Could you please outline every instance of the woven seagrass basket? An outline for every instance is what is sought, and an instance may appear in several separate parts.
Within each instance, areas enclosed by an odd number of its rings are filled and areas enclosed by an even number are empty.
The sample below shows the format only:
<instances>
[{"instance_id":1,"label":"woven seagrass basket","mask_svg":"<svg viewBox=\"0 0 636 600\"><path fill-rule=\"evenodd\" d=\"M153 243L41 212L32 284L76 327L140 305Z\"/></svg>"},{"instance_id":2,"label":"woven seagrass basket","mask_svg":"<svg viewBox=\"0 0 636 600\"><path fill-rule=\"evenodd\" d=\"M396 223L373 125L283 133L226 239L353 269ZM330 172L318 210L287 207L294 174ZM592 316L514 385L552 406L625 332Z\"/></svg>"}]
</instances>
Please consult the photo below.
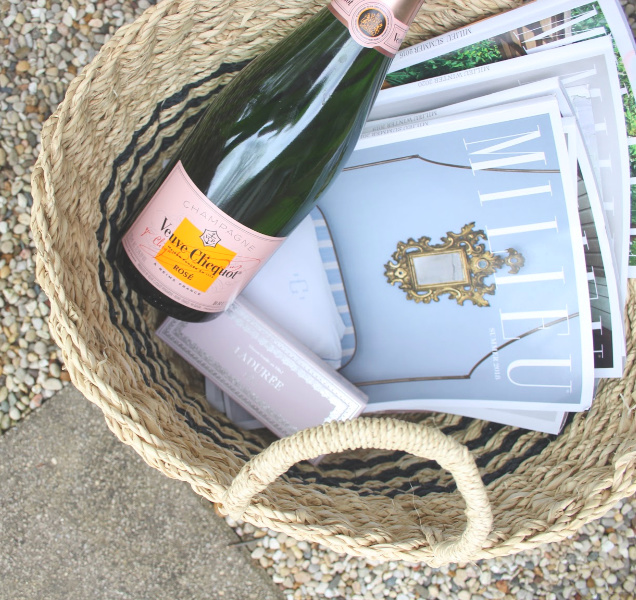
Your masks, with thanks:
<instances>
[{"instance_id":1,"label":"woven seagrass basket","mask_svg":"<svg viewBox=\"0 0 636 600\"><path fill-rule=\"evenodd\" d=\"M147 463L172 478L186 481L200 494L230 514L300 539L319 542L334 550L377 559L422 562L433 565L507 555L564 538L635 491L636 427L634 416L634 355L631 340L625 379L603 382L591 412L572 417L558 437L453 416L422 414L398 419L366 418L314 428L278 442L238 428L206 405L201 379L152 335L159 316L130 292L112 263L122 219L144 192L166 158L196 120L203 105L249 61L324 5L312 0L163 0L133 23L120 29L70 86L65 99L43 128L41 153L34 171L32 228L38 252L37 277L51 301L50 326L75 386L103 411L107 425L121 441L133 447ZM424 5L406 43L416 42L519 4L521 0L438 0ZM324 454L330 455L317 468L302 460ZM633 319L634 304L629 303L628 318Z\"/></svg>"}]
</instances>

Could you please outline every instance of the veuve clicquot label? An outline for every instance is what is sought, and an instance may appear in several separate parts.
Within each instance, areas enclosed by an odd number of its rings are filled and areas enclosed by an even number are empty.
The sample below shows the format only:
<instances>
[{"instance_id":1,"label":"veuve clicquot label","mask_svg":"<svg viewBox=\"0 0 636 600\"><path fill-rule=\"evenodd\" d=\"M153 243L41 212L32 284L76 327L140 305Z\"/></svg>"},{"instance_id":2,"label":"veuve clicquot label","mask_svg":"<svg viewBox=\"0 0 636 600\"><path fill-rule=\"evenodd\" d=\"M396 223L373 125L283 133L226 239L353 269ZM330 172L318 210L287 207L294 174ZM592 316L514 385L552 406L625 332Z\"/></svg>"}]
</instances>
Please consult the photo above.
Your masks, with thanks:
<instances>
[{"instance_id":1,"label":"veuve clicquot label","mask_svg":"<svg viewBox=\"0 0 636 600\"><path fill-rule=\"evenodd\" d=\"M193 183L179 161L151 200L137 218L123 239L123 246L131 261L143 276L162 293L185 306L207 313L222 311L230 304L260 267L280 245L284 238L266 236L244 226L221 211Z\"/></svg>"},{"instance_id":2,"label":"veuve clicquot label","mask_svg":"<svg viewBox=\"0 0 636 600\"><path fill-rule=\"evenodd\" d=\"M332 0L329 6L330 11L344 24L348 27L353 39L364 47L375 48L382 53L392 57L397 53L408 30L408 25L397 19L390 5L391 0L386 3L366 0Z\"/></svg>"}]
</instances>

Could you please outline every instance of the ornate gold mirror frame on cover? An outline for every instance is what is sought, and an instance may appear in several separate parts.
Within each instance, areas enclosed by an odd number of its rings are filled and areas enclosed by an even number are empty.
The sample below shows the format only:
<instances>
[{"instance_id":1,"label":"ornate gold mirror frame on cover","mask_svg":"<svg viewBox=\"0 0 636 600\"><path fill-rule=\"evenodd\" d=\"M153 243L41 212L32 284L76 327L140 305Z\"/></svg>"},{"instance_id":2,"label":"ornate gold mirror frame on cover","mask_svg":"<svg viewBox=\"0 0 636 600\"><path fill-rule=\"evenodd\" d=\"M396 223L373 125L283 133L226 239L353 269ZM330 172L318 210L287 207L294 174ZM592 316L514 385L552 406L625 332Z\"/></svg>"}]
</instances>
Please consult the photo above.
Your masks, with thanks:
<instances>
[{"instance_id":1,"label":"ornate gold mirror frame on cover","mask_svg":"<svg viewBox=\"0 0 636 600\"><path fill-rule=\"evenodd\" d=\"M511 274L517 273L524 264L524 257L512 248L507 249L507 257L488 251L482 242L486 237L483 230L474 230L475 222L463 226L460 233L448 232L440 244L430 245L431 237L420 237L417 241L411 238L406 242L398 242L397 250L392 256L393 262L388 262L385 266L385 275L391 285L397 284L406 294L408 299L418 302L428 303L439 300L441 295L447 294L461 305L468 299L476 305L484 307L490 305L484 296L495 294L495 282L487 286L485 279L507 265Z\"/></svg>"}]
</instances>

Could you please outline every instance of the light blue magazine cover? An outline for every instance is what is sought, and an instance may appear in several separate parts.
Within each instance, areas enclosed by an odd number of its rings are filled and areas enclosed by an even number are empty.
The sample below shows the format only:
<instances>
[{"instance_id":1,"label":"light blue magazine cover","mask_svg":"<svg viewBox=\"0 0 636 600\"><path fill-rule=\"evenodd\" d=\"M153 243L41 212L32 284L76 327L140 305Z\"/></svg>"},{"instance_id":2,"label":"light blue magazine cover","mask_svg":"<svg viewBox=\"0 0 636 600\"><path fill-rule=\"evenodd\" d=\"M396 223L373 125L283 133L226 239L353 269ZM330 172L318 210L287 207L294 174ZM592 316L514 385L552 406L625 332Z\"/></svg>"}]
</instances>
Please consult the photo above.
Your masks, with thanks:
<instances>
[{"instance_id":1,"label":"light blue magazine cover","mask_svg":"<svg viewBox=\"0 0 636 600\"><path fill-rule=\"evenodd\" d=\"M405 130L362 140L342 173L318 204L332 233L357 339L354 355L341 372L369 395L371 410L423 409L425 399L452 406L519 409L584 410L592 403L594 378L590 304L575 185L561 173L568 163L558 104L553 97L521 102L442 119Z\"/></svg>"}]
</instances>

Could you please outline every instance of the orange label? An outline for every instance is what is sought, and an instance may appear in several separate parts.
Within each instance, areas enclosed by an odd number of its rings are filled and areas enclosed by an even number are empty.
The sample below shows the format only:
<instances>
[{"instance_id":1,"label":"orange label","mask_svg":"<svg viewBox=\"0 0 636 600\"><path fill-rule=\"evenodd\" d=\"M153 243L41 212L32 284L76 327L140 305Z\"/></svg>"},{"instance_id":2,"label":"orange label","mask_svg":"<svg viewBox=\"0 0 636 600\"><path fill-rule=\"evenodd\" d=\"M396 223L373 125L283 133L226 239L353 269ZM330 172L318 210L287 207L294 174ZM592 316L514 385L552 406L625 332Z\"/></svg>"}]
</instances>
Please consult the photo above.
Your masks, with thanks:
<instances>
[{"instance_id":1,"label":"orange label","mask_svg":"<svg viewBox=\"0 0 636 600\"><path fill-rule=\"evenodd\" d=\"M202 292L207 291L211 284L220 276L234 278L237 272L226 269L236 255L236 253L220 245L218 232L209 230L201 231L186 218L180 224L156 255L156 259L164 268L183 282Z\"/></svg>"}]
</instances>

